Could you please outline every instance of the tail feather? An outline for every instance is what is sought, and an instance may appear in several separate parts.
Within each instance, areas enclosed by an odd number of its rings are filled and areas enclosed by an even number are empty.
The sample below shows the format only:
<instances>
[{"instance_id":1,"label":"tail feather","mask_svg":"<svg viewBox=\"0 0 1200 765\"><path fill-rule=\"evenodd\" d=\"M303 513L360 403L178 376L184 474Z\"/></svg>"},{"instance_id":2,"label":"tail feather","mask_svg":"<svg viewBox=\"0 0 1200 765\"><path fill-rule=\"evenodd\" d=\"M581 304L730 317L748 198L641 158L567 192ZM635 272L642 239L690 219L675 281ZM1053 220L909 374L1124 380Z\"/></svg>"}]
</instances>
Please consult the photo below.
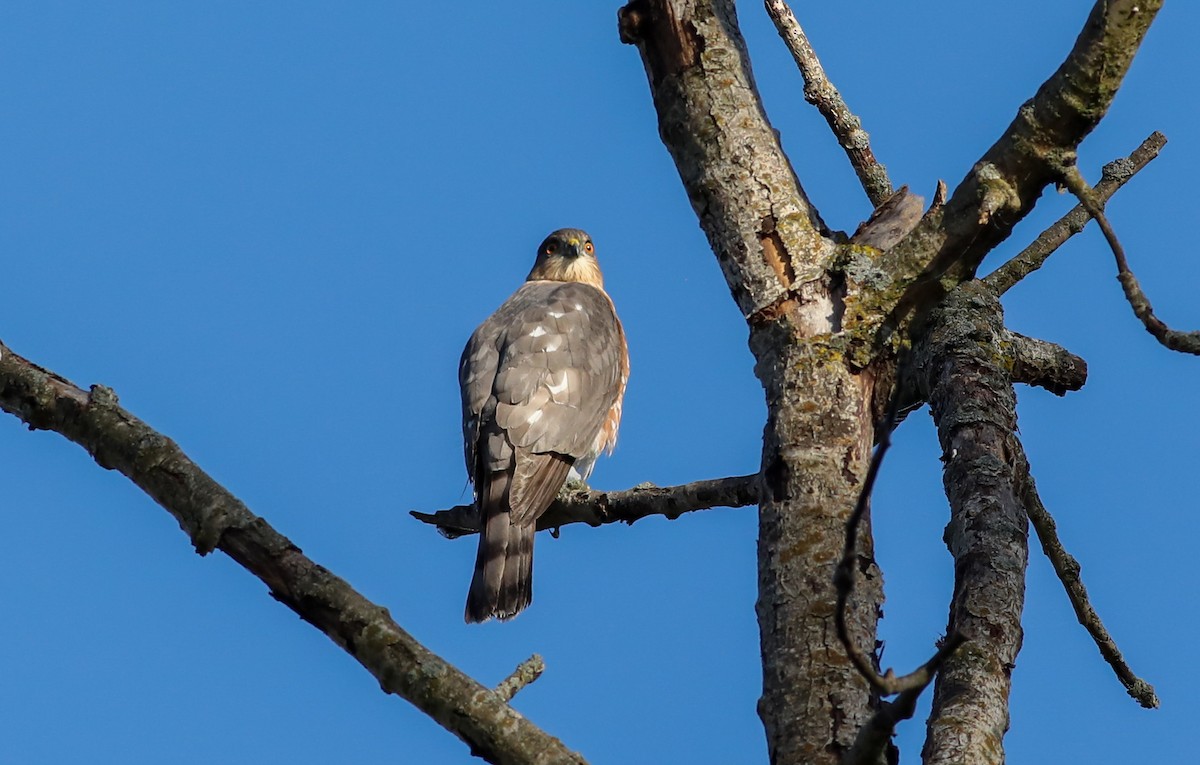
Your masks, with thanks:
<instances>
[{"instance_id":1,"label":"tail feather","mask_svg":"<svg viewBox=\"0 0 1200 765\"><path fill-rule=\"evenodd\" d=\"M480 539L474 571L465 607L465 620L469 623L485 621L494 616L503 619L510 619L529 605L532 599L532 556L535 525L531 522L513 524L508 502L508 487L512 476L507 473L497 473L490 476L485 485L480 486L479 501L481 517Z\"/></svg>"}]
</instances>

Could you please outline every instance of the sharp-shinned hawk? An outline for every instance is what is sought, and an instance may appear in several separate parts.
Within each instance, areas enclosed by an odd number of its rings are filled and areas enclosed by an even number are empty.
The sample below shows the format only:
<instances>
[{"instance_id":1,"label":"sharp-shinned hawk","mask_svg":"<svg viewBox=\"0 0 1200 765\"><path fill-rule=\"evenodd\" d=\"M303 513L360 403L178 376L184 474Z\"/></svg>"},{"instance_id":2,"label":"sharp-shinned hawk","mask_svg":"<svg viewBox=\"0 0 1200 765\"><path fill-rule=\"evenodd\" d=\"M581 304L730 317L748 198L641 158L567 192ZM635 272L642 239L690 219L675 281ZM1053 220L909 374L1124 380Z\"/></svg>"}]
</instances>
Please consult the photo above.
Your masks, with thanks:
<instances>
[{"instance_id":1,"label":"sharp-shinned hawk","mask_svg":"<svg viewBox=\"0 0 1200 765\"><path fill-rule=\"evenodd\" d=\"M459 371L463 408L464 453L481 526L477 558L465 608L466 622L512 618L532 601L532 559L535 526L573 470L586 479L598 454L615 446L629 364L625 335L603 283L590 235L579 229L560 229L543 241L527 281L475 330L462 354Z\"/></svg>"}]
</instances>

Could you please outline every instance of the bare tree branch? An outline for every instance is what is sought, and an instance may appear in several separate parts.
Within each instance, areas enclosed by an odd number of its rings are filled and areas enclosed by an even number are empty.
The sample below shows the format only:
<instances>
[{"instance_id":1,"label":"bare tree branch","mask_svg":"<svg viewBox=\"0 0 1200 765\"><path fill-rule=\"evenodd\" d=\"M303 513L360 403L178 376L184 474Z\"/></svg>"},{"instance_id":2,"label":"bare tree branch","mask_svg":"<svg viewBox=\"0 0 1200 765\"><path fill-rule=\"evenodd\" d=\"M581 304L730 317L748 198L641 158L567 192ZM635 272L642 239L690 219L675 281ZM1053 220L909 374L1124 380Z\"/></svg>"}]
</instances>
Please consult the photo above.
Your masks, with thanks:
<instances>
[{"instance_id":1,"label":"bare tree branch","mask_svg":"<svg viewBox=\"0 0 1200 765\"><path fill-rule=\"evenodd\" d=\"M846 321L861 320L868 326L879 321L877 314L890 313L903 323L904 317L927 310L958 284L971 278L987 253L1009 236L1016 224L1031 211L1045 186L1059 179L1058 168L1105 115L1151 23L1162 5L1162 0L1097 0L1074 46L1060 67L1019 110L1012 124L966 176L943 207L931 210L913 232L880 260L880 270L890 281L875 287L871 298L862 300ZM856 353L858 363L869 363L871 353ZM878 344L879 337L862 338Z\"/></svg>"},{"instance_id":2,"label":"bare tree branch","mask_svg":"<svg viewBox=\"0 0 1200 765\"><path fill-rule=\"evenodd\" d=\"M67 380L24 359L0 343L0 408L18 417L32 429L52 430L85 448L102 468L119 470L176 518L201 555L219 549L267 584L271 595L342 647L378 680L383 691L403 697L469 745L474 754L499 765L564 763L583 764L584 760L508 706L503 699L424 647L394 621L386 609L367 600L344 581L316 563L192 462L173 441L157 432L120 407L112 390L97 385L87 393Z\"/></svg>"},{"instance_id":3,"label":"bare tree branch","mask_svg":"<svg viewBox=\"0 0 1200 765\"><path fill-rule=\"evenodd\" d=\"M1001 351L1004 332L998 296L976 280L959 286L930 314L930 322L914 350L914 364L931 407L943 452L945 489L952 511L945 538L955 562L955 583L948 630L963 634L970 641L946 661L938 675L924 754L925 765L971 762L983 765L1003 762L1003 737L1009 722L1008 708L1011 674L1022 639L1021 619L1028 554L1028 523L1016 493L1013 448L1016 427L1015 394Z\"/></svg>"},{"instance_id":4,"label":"bare tree branch","mask_svg":"<svg viewBox=\"0 0 1200 765\"><path fill-rule=\"evenodd\" d=\"M907 236L920 221L923 209L924 198L910 192L907 186L902 186L899 190L887 197L878 204L868 219L860 225L850 239L851 244L865 245L881 251L886 251Z\"/></svg>"},{"instance_id":5,"label":"bare tree branch","mask_svg":"<svg viewBox=\"0 0 1200 765\"><path fill-rule=\"evenodd\" d=\"M1136 675L1128 665L1118 647L1091 604L1080 575L1081 565L1062 545L1057 533L1056 523L1041 501L1023 449L1017 441L1018 465L1020 473L1022 502L1039 539L1042 548L1063 585L1080 624L1085 627L1101 653L1131 697L1145 708L1158 708L1159 701L1152 685Z\"/></svg>"},{"instance_id":6,"label":"bare tree branch","mask_svg":"<svg viewBox=\"0 0 1200 765\"><path fill-rule=\"evenodd\" d=\"M574 523L585 523L594 526L617 522L630 524L652 515L662 515L673 521L685 513L719 507L743 507L758 502L758 475L748 475L728 478L704 480L671 487L658 487L648 482L623 491L605 492L566 485L549 509L538 521L537 529L555 529ZM435 525L444 536L451 539L479 532L478 519L474 505L461 505L429 514L410 510L410 515L425 523Z\"/></svg>"},{"instance_id":7,"label":"bare tree branch","mask_svg":"<svg viewBox=\"0 0 1200 765\"><path fill-rule=\"evenodd\" d=\"M998 294L1003 294L1020 281L1041 267L1051 254L1074 235L1080 232L1092 218L1083 204L1079 204L1056 222L1043 231L1029 246L982 280ZM1154 132L1126 158L1115 160L1105 165L1102 171L1102 179L1093 190L1097 201L1101 207L1132 177L1157 157L1168 140L1162 133Z\"/></svg>"},{"instance_id":8,"label":"bare tree branch","mask_svg":"<svg viewBox=\"0 0 1200 765\"><path fill-rule=\"evenodd\" d=\"M893 188L885 167L876 160L870 145L869 135L862 127L861 120L853 114L837 89L828 78L804 31L785 0L765 0L765 6L781 37L791 53L805 81L804 98L816 107L826 120L847 156L873 206L877 207L892 194Z\"/></svg>"},{"instance_id":9,"label":"bare tree branch","mask_svg":"<svg viewBox=\"0 0 1200 765\"><path fill-rule=\"evenodd\" d=\"M1112 250L1118 269L1118 277L1127 299L1136 315L1150 334L1164 346L1172 350L1200 356L1200 331L1181 331L1172 329L1156 317L1149 301L1129 267L1124 249L1103 211L1092 190L1074 165L1065 165L1061 168L1063 183L1079 200L1098 224Z\"/></svg>"}]
</instances>

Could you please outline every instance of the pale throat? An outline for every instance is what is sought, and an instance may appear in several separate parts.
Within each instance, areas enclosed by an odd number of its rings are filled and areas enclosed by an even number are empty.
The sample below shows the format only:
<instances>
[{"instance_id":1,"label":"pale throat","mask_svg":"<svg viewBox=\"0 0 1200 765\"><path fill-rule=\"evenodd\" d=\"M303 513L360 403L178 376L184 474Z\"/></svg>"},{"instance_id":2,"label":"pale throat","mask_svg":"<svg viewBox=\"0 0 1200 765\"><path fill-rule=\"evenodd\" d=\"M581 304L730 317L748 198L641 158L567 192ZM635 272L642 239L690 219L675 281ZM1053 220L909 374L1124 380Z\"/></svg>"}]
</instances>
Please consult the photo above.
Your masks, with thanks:
<instances>
[{"instance_id":1,"label":"pale throat","mask_svg":"<svg viewBox=\"0 0 1200 765\"><path fill-rule=\"evenodd\" d=\"M603 290L603 277L595 259L580 257L576 258L556 257L550 257L536 264L526 280L541 280L584 283L599 289Z\"/></svg>"}]
</instances>

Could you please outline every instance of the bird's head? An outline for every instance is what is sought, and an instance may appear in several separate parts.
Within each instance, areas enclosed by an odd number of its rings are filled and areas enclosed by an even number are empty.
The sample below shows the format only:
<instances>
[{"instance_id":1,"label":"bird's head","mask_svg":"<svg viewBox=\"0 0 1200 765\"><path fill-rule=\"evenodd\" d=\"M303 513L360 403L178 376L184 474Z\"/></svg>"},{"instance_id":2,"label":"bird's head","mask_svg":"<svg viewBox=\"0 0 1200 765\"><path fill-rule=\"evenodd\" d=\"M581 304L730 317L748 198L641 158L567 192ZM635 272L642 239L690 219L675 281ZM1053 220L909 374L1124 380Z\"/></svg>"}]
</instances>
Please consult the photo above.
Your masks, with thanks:
<instances>
[{"instance_id":1,"label":"bird's head","mask_svg":"<svg viewBox=\"0 0 1200 765\"><path fill-rule=\"evenodd\" d=\"M528 277L529 281L538 280L580 282L602 289L603 283L601 272L594 253L594 246L590 235L581 229L564 228L552 232L539 247L534 265Z\"/></svg>"}]
</instances>

